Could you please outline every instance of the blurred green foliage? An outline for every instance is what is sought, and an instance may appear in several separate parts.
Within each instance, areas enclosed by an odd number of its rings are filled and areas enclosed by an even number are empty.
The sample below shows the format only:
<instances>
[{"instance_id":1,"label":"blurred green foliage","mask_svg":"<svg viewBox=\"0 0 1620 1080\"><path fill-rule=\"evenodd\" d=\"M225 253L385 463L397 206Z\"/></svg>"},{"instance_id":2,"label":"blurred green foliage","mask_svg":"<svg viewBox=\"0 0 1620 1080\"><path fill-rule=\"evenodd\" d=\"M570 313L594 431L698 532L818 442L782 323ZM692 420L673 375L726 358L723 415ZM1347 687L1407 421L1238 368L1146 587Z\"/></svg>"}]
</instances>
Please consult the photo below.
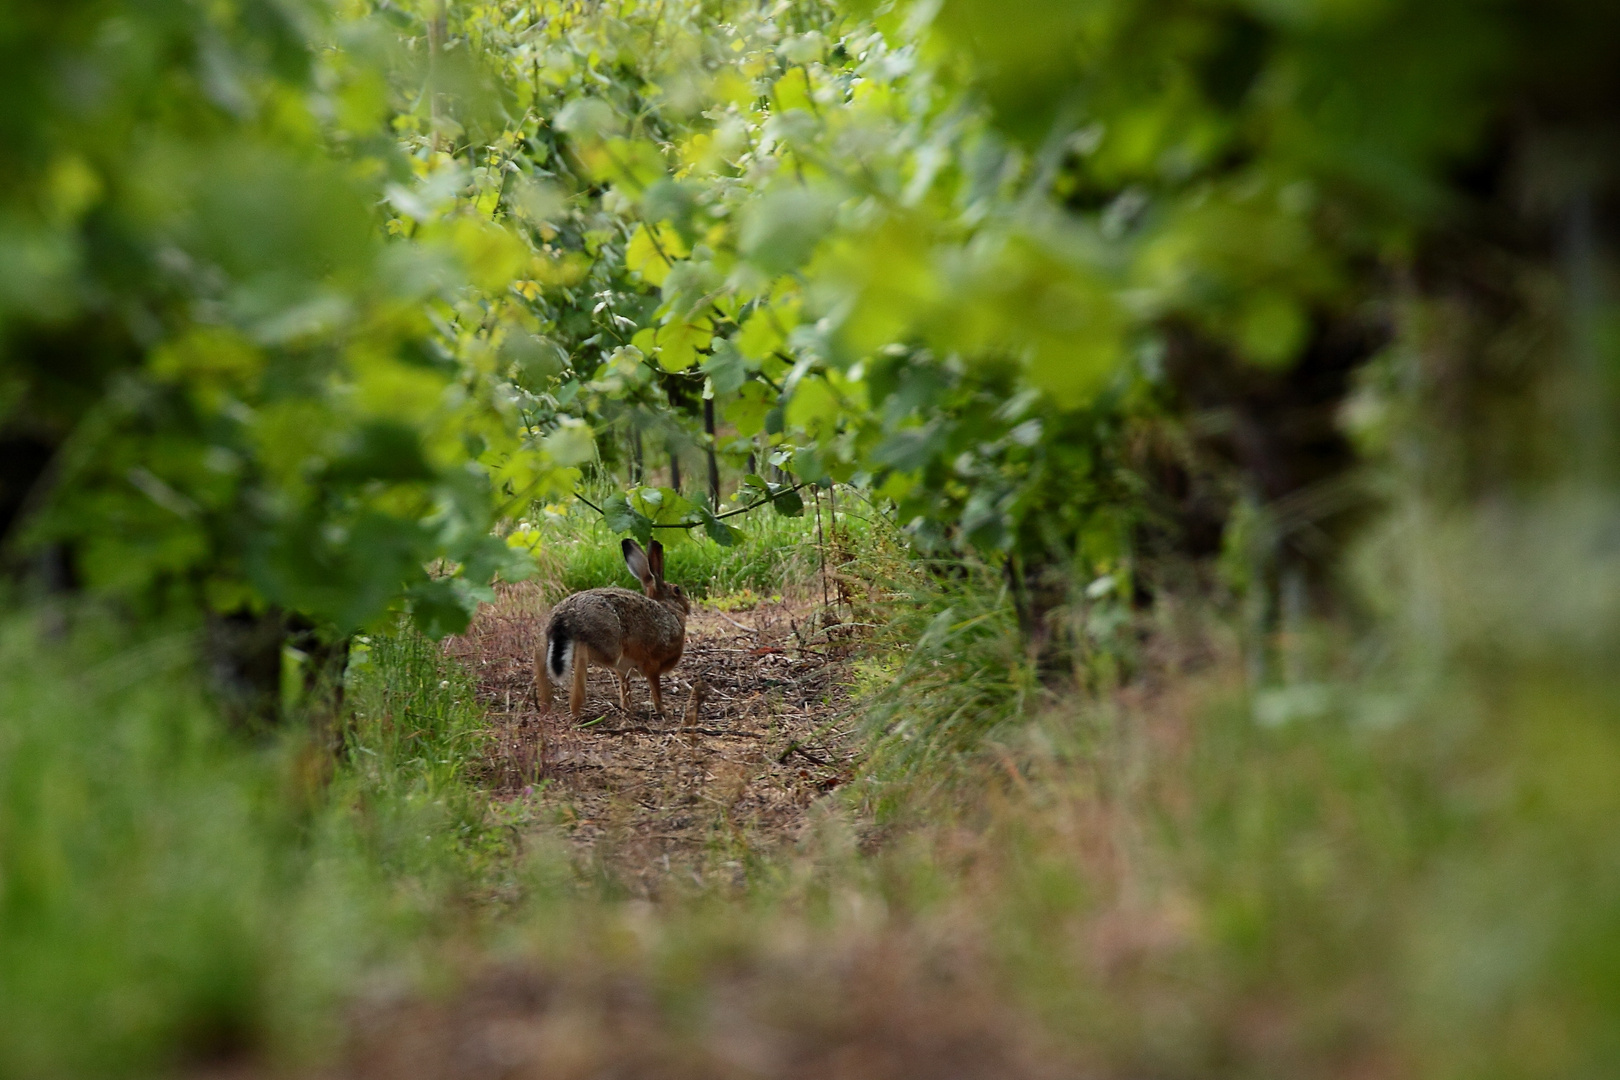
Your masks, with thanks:
<instances>
[{"instance_id":1,"label":"blurred green foliage","mask_svg":"<svg viewBox=\"0 0 1620 1080\"><path fill-rule=\"evenodd\" d=\"M87 581L146 601L283 606L353 630L407 600L436 633L460 625L492 575L521 576L524 560L488 537L493 520L566 495L593 459L641 487L643 446L707 449L732 472L858 483L891 500L924 547L1007 553L1034 572L1077 564L1080 578L1129 573L1132 531L1142 527L1142 423L1175 404L1164 364L1191 337L1205 356L1277 371L1303 362L1348 319L1388 324L1393 291L1434 238L1481 211L1465 172L1490 149L1516 94L1559 104L1555 64L1602 95L1590 43L1612 28L1603 13L1560 3L1543 18L1510 3L1042 3L1013 18L972 0L931 7L664 3L603 5L549 4L72 7L72 18L11 13L5 259L6 431L43 457L7 483L14 542L68 541ZM719 543L735 538L710 493L616 514L618 532L698 520ZM1544 198L1559 200L1560 151L1546 152ZM441 557L462 573L430 578L422 566Z\"/></svg>"},{"instance_id":2,"label":"blurred green foliage","mask_svg":"<svg viewBox=\"0 0 1620 1080\"><path fill-rule=\"evenodd\" d=\"M66 544L78 579L149 614L206 607L222 612L276 605L348 630L374 623L406 596L425 622L458 627L493 573L521 574L521 562L488 533L496 509L481 455L499 451L497 404L443 352L433 320L486 265L489 241L473 227L405 243L386 241L376 206L391 178L411 174L386 125L388 96L376 59L393 48L381 25L304 4L142 4L8 5L0 31L8 101L0 150L0 372L0 424L7 446L2 528L13 552ZM429 578L424 566L436 557L462 564L465 576Z\"/></svg>"},{"instance_id":3,"label":"blurred green foliage","mask_svg":"<svg viewBox=\"0 0 1620 1080\"><path fill-rule=\"evenodd\" d=\"M130 654L89 647L70 659L29 642L35 627L12 618L0 645L5 721L0 759L0 981L7 1004L0 1026L0 1055L17 1074L56 1076L143 1070L175 1053L227 1051L261 1039L270 953L287 928L277 908L285 887L275 827L260 829L255 815L274 801L274 772L243 760L220 736L213 717L175 669L186 662L182 641L158 642Z\"/></svg>"},{"instance_id":4,"label":"blurred green foliage","mask_svg":"<svg viewBox=\"0 0 1620 1080\"><path fill-rule=\"evenodd\" d=\"M295 726L254 747L225 732L197 682L188 635L131 640L94 618L67 640L42 639L34 618L12 615L0 631L0 993L0 1067L9 1074L43 1077L152 1075L266 1054L290 1063L328 1052L342 1020L336 1010L362 979L420 956L471 896L509 887L515 865L471 771L484 720L465 674L419 635L407 630L372 639L348 677L353 710L341 762L307 728Z\"/></svg>"},{"instance_id":5,"label":"blurred green foliage","mask_svg":"<svg viewBox=\"0 0 1620 1080\"><path fill-rule=\"evenodd\" d=\"M739 474L746 459L812 483L855 482L892 501L923 548L1009 555L1038 582L1047 566L1083 580L1131 574L1134 535L1155 521L1143 502L1154 422L1181 407L1171 361L1273 373L1324 365L1348 325L1367 328L1346 366L1368 361L1391 336L1401 295L1435 244L1486 213L1497 196L1468 171L1489 170L1514 100L1527 96L1563 109L1569 86L1586 85L1596 115L1608 87L1591 43L1612 28L1607 15L1570 3L1542 15L1521 6L1466 3L1188 4L1122 0L1086 5L1038 5L1009 20L994 6L967 1L938 5L455 5L395 19L413 56L464 50L490 90L478 109L419 80L415 112L392 121L418 163L414 189L393 191L391 232L408 235L475 211L505 225L529 253L506 294L456 309L456 353L506 381L529 441L585 455L584 424L597 435L598 458L631 489L643 483L643 444L707 447ZM695 495L685 503L614 514L614 528L631 534L722 509ZM1582 165L1535 149L1522 181L1556 203ZM529 480L525 454L513 455L505 489L520 499ZM721 420L712 438L697 419L706 399Z\"/></svg>"}]
</instances>

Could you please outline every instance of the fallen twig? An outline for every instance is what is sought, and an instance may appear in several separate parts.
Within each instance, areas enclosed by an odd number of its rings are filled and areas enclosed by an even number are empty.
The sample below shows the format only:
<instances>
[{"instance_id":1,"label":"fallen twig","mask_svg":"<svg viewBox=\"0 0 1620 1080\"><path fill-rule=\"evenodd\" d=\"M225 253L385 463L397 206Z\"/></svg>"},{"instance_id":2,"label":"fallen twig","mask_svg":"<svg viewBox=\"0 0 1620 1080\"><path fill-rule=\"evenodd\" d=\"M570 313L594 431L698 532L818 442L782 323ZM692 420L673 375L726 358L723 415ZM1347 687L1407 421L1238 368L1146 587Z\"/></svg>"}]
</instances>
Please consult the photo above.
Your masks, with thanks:
<instances>
[{"instance_id":1,"label":"fallen twig","mask_svg":"<svg viewBox=\"0 0 1620 1080\"><path fill-rule=\"evenodd\" d=\"M812 763L821 766L828 766L832 764L830 760L810 752L810 749L800 745L797 740L790 742L788 746L777 759L777 763L786 764L789 758L796 753Z\"/></svg>"},{"instance_id":2,"label":"fallen twig","mask_svg":"<svg viewBox=\"0 0 1620 1080\"><path fill-rule=\"evenodd\" d=\"M711 608L710 610L724 620L737 628L750 632L757 636L762 632L756 627L749 627L731 618L723 612L715 608Z\"/></svg>"}]
</instances>

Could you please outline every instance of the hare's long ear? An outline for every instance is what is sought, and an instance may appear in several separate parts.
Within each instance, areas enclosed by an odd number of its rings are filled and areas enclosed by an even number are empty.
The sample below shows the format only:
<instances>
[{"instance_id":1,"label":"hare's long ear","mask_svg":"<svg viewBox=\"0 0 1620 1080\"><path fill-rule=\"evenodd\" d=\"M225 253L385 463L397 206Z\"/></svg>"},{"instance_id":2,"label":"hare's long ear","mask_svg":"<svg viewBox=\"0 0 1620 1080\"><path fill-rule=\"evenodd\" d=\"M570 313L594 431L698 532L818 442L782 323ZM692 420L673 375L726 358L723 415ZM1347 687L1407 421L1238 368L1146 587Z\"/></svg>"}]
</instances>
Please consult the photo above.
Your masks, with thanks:
<instances>
[{"instance_id":1,"label":"hare's long ear","mask_svg":"<svg viewBox=\"0 0 1620 1080\"><path fill-rule=\"evenodd\" d=\"M621 544L624 560L631 573L646 587L650 587L656 580L647 554L633 539L625 538ZM658 551L658 544L654 542L654 550Z\"/></svg>"},{"instance_id":2,"label":"hare's long ear","mask_svg":"<svg viewBox=\"0 0 1620 1080\"><path fill-rule=\"evenodd\" d=\"M656 540L652 540L649 545L648 556L651 572L658 583L662 584L664 580L664 549L662 543Z\"/></svg>"}]
</instances>

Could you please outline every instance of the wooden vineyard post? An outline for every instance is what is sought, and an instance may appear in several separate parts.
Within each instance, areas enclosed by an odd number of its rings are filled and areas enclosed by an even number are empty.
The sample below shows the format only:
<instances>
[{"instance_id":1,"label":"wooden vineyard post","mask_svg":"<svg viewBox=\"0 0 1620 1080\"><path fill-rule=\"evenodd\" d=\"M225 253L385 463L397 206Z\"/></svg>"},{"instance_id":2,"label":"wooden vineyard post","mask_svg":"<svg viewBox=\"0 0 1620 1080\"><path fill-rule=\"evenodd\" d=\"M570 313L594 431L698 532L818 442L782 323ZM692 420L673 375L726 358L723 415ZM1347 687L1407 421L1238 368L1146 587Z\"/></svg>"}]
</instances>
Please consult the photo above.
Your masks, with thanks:
<instances>
[{"instance_id":1,"label":"wooden vineyard post","mask_svg":"<svg viewBox=\"0 0 1620 1080\"><path fill-rule=\"evenodd\" d=\"M712 396L703 398L703 414L705 431L708 437L706 446L708 474L708 484L711 510L718 511L720 503L720 479L715 448L716 427L714 401Z\"/></svg>"},{"instance_id":2,"label":"wooden vineyard post","mask_svg":"<svg viewBox=\"0 0 1620 1080\"><path fill-rule=\"evenodd\" d=\"M825 537L823 529L820 503L819 486L812 486L812 490L815 506L821 581L823 596L823 608L829 607L829 597L826 568L826 552Z\"/></svg>"}]
</instances>

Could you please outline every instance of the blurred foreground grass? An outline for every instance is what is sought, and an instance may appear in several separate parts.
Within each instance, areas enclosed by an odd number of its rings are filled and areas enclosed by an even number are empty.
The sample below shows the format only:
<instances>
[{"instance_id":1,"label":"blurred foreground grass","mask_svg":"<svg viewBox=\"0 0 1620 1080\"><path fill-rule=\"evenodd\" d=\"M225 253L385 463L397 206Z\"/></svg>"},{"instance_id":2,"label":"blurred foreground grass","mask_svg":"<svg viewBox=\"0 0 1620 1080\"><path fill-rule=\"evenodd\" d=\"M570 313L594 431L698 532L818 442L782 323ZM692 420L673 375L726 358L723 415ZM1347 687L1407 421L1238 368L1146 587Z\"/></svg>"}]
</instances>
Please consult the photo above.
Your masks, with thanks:
<instances>
[{"instance_id":1,"label":"blurred foreground grass","mask_svg":"<svg viewBox=\"0 0 1620 1080\"><path fill-rule=\"evenodd\" d=\"M301 727L254 739L225 729L200 692L189 634L132 640L113 631L115 616L88 608L76 613L66 638L41 634L42 620L20 614L0 625L0 1002L0 1074L20 1076L150 1075L173 1067L266 1054L296 1062L327 1047L343 1020L336 1008L366 975L415 963L441 934L457 930L467 899L496 883L505 866L484 797L466 783L467 746L482 733L466 676L414 633L358 647L351 670L352 718L335 776L322 741Z\"/></svg>"},{"instance_id":2,"label":"blurred foreground grass","mask_svg":"<svg viewBox=\"0 0 1620 1080\"><path fill-rule=\"evenodd\" d=\"M1545 587L1572 574L1607 581L1610 557L1598 542L1547 549L1549 521L1596 539L1617 518L1608 502L1587 500L1426 525L1367 548L1386 622L1374 649L1330 626L1297 626L1273 643L1288 678L1254 685L1241 632L1219 612L1170 597L1142 612L1100 594L1075 613L1085 693L1035 677L995 573L961 565L941 574L876 538L850 549L834 571L865 583L857 615L877 625L859 671L867 758L860 775L820 803L794 854L749 864L747 888L696 886L657 905L619 900L604 883L573 872L517 801L497 804L470 779L484 729L467 676L416 635L379 636L355 651L344 753L327 787L311 782L307 733L255 743L219 730L187 674L181 640L117 641L90 621L66 641L42 639L31 621L14 619L0 636L0 867L5 933L0 945L0 1061L10 1075L139 1075L223 1058L292 1068L332 1052L354 1001L383 995L430 1002L371 1020L341 1063L353 1075L439 1075L456 1065L421 1049L392 1073L375 1064L441 1023L451 1048L506 998L457 1013L454 971L531 971L529 1064L547 1075L721 1076L830 1075L852 1076L1607 1077L1620 1064L1620 689L1612 664L1614 601ZM585 583L611 545L589 532L551 538L566 580ZM714 553L708 588L758 587L765 552ZM1502 571L1534 553L1563 564L1507 579Z\"/></svg>"}]
</instances>

